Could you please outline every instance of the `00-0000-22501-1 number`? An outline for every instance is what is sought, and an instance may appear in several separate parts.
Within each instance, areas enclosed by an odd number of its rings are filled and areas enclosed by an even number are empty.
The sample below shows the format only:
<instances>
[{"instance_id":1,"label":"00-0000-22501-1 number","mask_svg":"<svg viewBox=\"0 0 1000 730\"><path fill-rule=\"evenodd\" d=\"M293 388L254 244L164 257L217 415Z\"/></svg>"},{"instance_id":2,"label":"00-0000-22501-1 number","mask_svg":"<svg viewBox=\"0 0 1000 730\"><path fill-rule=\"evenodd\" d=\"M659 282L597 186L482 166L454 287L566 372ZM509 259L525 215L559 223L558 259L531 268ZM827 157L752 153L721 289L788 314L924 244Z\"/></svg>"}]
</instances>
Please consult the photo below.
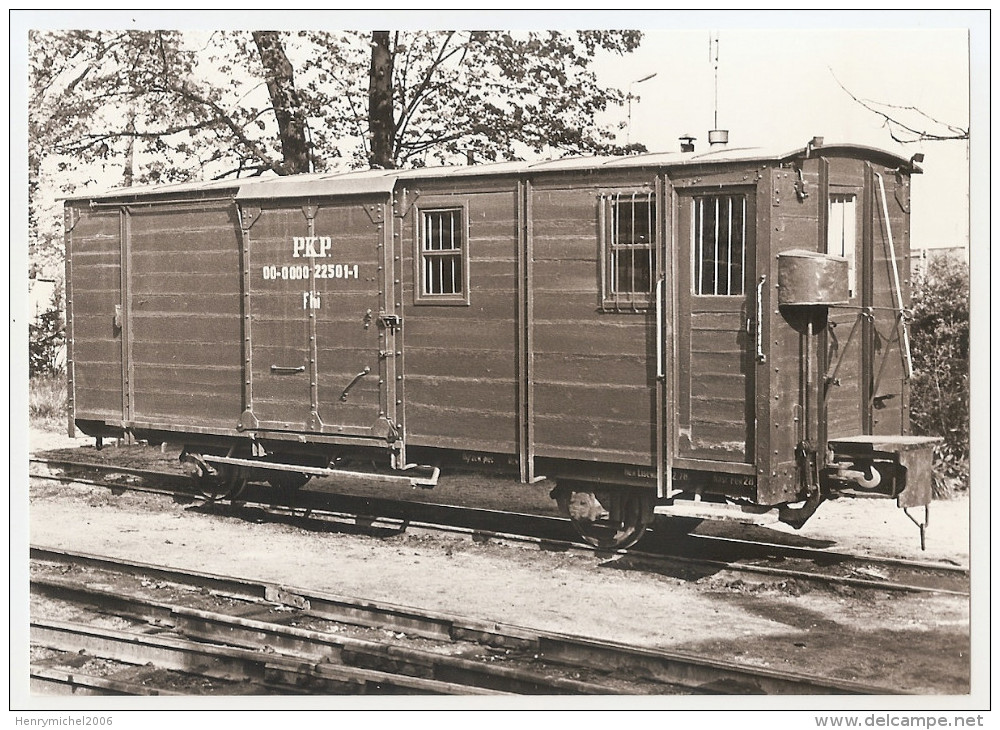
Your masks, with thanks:
<instances>
[{"instance_id":1,"label":"00-0000-22501-1 number","mask_svg":"<svg viewBox=\"0 0 1000 730\"><path fill-rule=\"evenodd\" d=\"M309 280L311 272L316 279L359 279L359 266L355 264L316 264L312 267L308 265L299 265L285 266L267 265L262 268L263 280Z\"/></svg>"}]
</instances>

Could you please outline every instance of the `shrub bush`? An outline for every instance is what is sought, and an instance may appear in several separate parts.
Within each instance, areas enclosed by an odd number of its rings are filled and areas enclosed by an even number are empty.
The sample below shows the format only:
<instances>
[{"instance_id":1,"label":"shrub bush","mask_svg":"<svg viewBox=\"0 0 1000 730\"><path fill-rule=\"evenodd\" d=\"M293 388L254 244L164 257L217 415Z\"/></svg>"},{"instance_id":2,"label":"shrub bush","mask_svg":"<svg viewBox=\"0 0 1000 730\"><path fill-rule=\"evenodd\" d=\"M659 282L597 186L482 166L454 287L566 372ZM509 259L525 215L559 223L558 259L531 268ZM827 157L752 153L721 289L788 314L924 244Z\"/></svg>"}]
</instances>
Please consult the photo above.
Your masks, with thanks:
<instances>
[{"instance_id":1,"label":"shrub bush","mask_svg":"<svg viewBox=\"0 0 1000 730\"><path fill-rule=\"evenodd\" d=\"M53 295L49 310L40 315L37 320L29 323L29 376L54 374L62 371L65 341L65 323L61 313L62 297L58 287Z\"/></svg>"},{"instance_id":2,"label":"shrub bush","mask_svg":"<svg viewBox=\"0 0 1000 730\"><path fill-rule=\"evenodd\" d=\"M910 327L911 349L913 358L914 374L911 384L911 426L914 434L944 437L944 444L936 450L935 479L935 494L943 496L968 487L969 467L969 273L966 262L955 256L942 256L930 259L927 266L914 281Z\"/></svg>"},{"instance_id":3,"label":"shrub bush","mask_svg":"<svg viewBox=\"0 0 1000 730\"><path fill-rule=\"evenodd\" d=\"M65 378L59 375L37 375L30 378L28 407L30 420L33 425L50 430L57 430L65 428L68 414L67 391L67 384Z\"/></svg>"}]
</instances>

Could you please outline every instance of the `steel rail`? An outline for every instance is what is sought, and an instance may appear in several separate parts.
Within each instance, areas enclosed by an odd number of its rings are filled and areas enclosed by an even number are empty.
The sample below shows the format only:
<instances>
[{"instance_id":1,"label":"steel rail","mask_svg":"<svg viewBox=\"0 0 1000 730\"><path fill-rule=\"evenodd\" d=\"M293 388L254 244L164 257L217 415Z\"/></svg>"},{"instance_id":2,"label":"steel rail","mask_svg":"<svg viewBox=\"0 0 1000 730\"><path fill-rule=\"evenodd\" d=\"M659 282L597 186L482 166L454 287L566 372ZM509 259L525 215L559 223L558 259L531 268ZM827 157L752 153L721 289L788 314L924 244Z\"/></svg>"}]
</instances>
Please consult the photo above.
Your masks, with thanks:
<instances>
[{"instance_id":1,"label":"steel rail","mask_svg":"<svg viewBox=\"0 0 1000 730\"><path fill-rule=\"evenodd\" d=\"M387 529L425 530L463 534L480 541L491 539L533 544L548 550L575 551L603 556L626 556L648 562L670 561L692 567L729 570L862 588L911 592L932 592L963 596L970 595L967 589L952 589L873 578L826 574L736 561L632 549L612 551L580 544L572 539L568 521L562 518L422 502L400 501L300 491L295 507L247 499L240 499L241 505L273 514L299 516L301 511L311 519L364 523L372 529L380 519L384 521ZM760 553L757 558L796 558L832 564L857 563L872 563L888 567L947 574L961 578L968 576L968 568L940 563L853 554L822 549L707 535L686 535L684 539L709 545L735 546ZM193 492L83 479L60 475L31 475L36 478L80 483L111 488L175 496L182 494L196 498ZM64 467L75 467L177 479L184 478L176 473L117 468L112 466L61 461L33 460L39 463ZM529 525L528 529L519 533L456 524L504 525L512 521ZM345 513L329 509L331 503L339 503L353 511ZM563 538L537 537L538 533L567 535ZM397 520L397 524L385 520Z\"/></svg>"},{"instance_id":2,"label":"steel rail","mask_svg":"<svg viewBox=\"0 0 1000 730\"><path fill-rule=\"evenodd\" d=\"M403 667L392 672L412 675L479 689L521 694L623 694L607 685L541 674L537 671L479 662L455 656L401 646L391 643L354 638L330 632L292 627L263 619L186 607L134 595L87 586L64 578L33 578L30 585L33 591L51 598L97 607L102 611L165 628L186 638L240 648L251 649L267 646L269 651L350 667L363 665L370 670L385 665Z\"/></svg>"},{"instance_id":3,"label":"steel rail","mask_svg":"<svg viewBox=\"0 0 1000 730\"><path fill-rule=\"evenodd\" d=\"M493 646L523 648L548 661L592 668L599 671L631 672L636 676L705 693L717 692L747 694L785 695L816 694L860 694L865 695L906 694L897 690L854 682L726 662L687 653L637 648L614 642L526 628L269 583L200 572L176 570L168 567L32 546L30 552L31 559L144 575L184 585L194 585L234 596L241 589L246 595L275 601L283 597L291 598L291 605L304 608L313 616L354 624L394 628L399 631L443 639L475 641Z\"/></svg>"},{"instance_id":4,"label":"steel rail","mask_svg":"<svg viewBox=\"0 0 1000 730\"><path fill-rule=\"evenodd\" d=\"M225 680L243 679L301 693L305 687L312 692L334 690L345 684L377 689L393 688L411 693L442 694L503 694L494 691L423 678L308 660L295 656L210 644L164 636L157 636L60 621L31 621L30 636L32 644L63 652L84 652L91 656L138 665L153 664L161 668Z\"/></svg>"},{"instance_id":5,"label":"steel rail","mask_svg":"<svg viewBox=\"0 0 1000 730\"><path fill-rule=\"evenodd\" d=\"M101 695L149 696L180 696L182 693L137 683L84 674L77 671L69 671L31 663L29 667L29 677L32 687L53 686L71 689L74 695L88 694Z\"/></svg>"}]
</instances>

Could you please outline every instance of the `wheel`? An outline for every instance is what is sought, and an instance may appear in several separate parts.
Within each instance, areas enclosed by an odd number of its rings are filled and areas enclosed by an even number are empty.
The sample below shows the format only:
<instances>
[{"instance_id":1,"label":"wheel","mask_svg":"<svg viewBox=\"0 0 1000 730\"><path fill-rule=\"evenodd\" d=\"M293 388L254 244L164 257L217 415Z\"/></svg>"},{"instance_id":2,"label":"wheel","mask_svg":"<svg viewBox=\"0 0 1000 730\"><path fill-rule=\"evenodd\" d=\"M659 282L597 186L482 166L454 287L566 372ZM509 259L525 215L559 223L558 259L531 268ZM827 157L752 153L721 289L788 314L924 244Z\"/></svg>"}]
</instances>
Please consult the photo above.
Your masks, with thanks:
<instances>
[{"instance_id":1,"label":"wheel","mask_svg":"<svg viewBox=\"0 0 1000 730\"><path fill-rule=\"evenodd\" d=\"M242 467L228 464L220 464L214 467L207 463L200 453L189 452L185 449L182 453L180 459L193 484L195 494L208 502L213 502L225 499L233 499L239 496L244 490L247 484L249 474L248 470Z\"/></svg>"},{"instance_id":2,"label":"wheel","mask_svg":"<svg viewBox=\"0 0 1000 730\"><path fill-rule=\"evenodd\" d=\"M589 544L602 549L623 549L636 544L653 521L653 499L648 490L627 487L613 488L594 488L588 485L558 486L552 494L562 511L569 519L583 540Z\"/></svg>"},{"instance_id":3,"label":"wheel","mask_svg":"<svg viewBox=\"0 0 1000 730\"><path fill-rule=\"evenodd\" d=\"M226 464L221 464L218 469L218 477L223 490L223 496L219 499L227 499L234 500L239 498L246 488L249 476L249 471L246 467Z\"/></svg>"}]
</instances>

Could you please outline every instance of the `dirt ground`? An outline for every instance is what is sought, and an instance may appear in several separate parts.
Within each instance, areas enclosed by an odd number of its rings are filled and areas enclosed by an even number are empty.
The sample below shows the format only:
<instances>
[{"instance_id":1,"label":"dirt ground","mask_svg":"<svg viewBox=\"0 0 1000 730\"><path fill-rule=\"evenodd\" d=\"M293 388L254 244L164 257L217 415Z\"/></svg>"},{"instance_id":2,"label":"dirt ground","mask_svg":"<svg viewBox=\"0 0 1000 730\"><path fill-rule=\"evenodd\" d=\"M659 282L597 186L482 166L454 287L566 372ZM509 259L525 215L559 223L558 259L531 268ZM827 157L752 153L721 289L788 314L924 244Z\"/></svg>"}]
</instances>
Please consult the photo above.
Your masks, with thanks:
<instances>
[{"instance_id":1,"label":"dirt ground","mask_svg":"<svg viewBox=\"0 0 1000 730\"><path fill-rule=\"evenodd\" d=\"M412 534L381 538L206 515L162 498L37 482L31 485L28 528L31 543L246 577L547 630L616 640L649 648L701 653L774 669L806 670L846 680L865 681L924 695L965 695L970 691L970 608L968 599L945 595L913 595L812 587L775 579L755 580L726 572L688 580L634 570L620 560L547 552L504 544L478 544L453 538ZM844 500L826 504L796 536L837 549L969 564L968 499L933 503L927 552L920 552L917 529L890 501ZM56 433L31 433L31 451L68 447L71 440ZM742 529L705 523L705 530L721 531ZM778 540L787 531L777 524L772 535ZM81 439L74 444L92 446L92 440ZM448 501L447 491L435 500Z\"/></svg>"}]
</instances>

